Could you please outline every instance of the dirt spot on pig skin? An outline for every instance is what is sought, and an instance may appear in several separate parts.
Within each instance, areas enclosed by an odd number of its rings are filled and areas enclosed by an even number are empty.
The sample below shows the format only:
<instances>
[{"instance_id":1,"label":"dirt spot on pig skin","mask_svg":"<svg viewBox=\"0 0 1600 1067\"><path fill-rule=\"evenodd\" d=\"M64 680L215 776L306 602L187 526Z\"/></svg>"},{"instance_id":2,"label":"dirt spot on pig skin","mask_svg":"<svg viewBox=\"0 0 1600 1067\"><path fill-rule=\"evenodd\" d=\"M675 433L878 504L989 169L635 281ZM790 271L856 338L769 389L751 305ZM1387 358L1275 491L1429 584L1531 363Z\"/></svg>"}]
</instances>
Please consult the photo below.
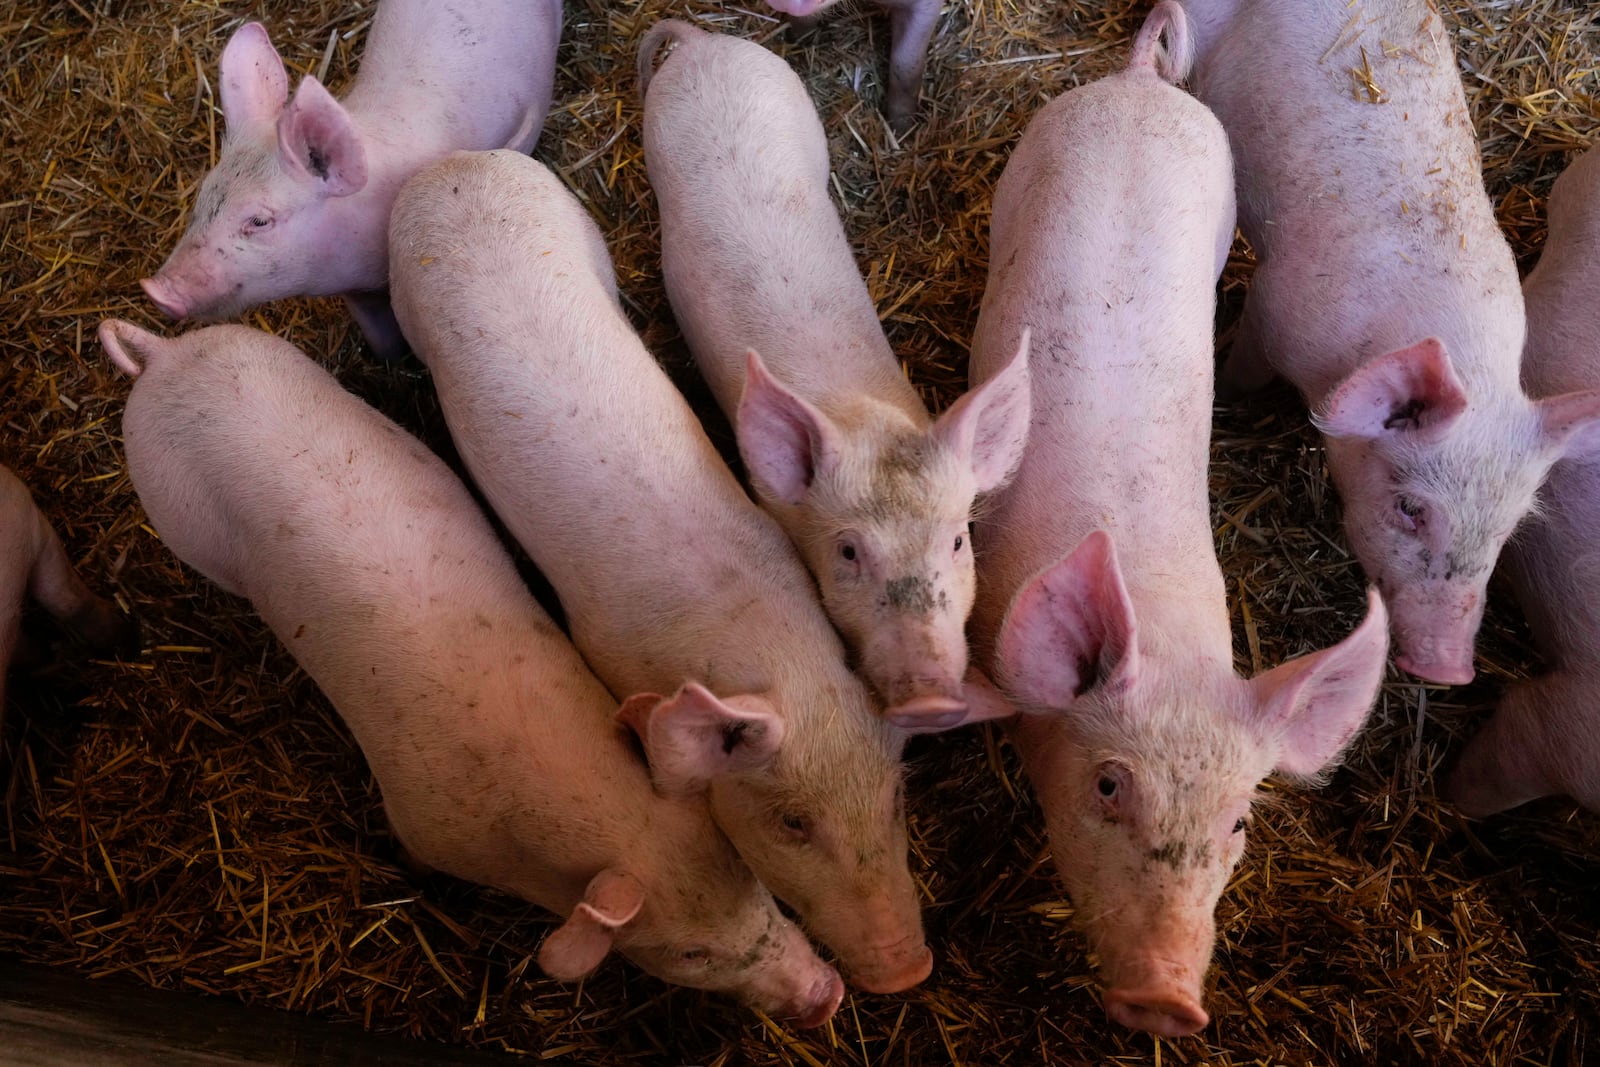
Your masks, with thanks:
<instances>
[{"instance_id":1,"label":"dirt spot on pig skin","mask_svg":"<svg viewBox=\"0 0 1600 1067\"><path fill-rule=\"evenodd\" d=\"M936 605L942 606L946 598L941 591L936 599L932 582L920 576L909 576L890 580L886 583L885 590L889 607L901 613L926 616L932 613Z\"/></svg>"}]
</instances>

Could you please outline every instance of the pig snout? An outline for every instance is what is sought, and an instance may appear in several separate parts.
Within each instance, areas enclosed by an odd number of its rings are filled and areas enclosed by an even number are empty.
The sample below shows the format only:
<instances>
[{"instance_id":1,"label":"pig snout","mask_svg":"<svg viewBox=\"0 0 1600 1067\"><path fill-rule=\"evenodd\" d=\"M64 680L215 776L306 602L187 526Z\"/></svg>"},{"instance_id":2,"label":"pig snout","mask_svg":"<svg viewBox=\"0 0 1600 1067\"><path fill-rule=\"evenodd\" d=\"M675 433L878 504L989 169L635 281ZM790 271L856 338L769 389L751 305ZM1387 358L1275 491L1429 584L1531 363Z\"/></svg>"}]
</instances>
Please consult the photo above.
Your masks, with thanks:
<instances>
[{"instance_id":1,"label":"pig snout","mask_svg":"<svg viewBox=\"0 0 1600 1067\"><path fill-rule=\"evenodd\" d=\"M1482 597L1475 592L1444 602L1430 600L1415 602L1398 599L1391 603L1396 650L1395 663L1400 669L1425 680L1443 684L1458 685L1470 682L1474 676L1474 642L1482 612Z\"/></svg>"},{"instance_id":2,"label":"pig snout","mask_svg":"<svg viewBox=\"0 0 1600 1067\"><path fill-rule=\"evenodd\" d=\"M964 720L968 710L960 679L940 674L904 676L890 686L889 699L891 706L884 712L890 722L905 728L952 726Z\"/></svg>"},{"instance_id":3,"label":"pig snout","mask_svg":"<svg viewBox=\"0 0 1600 1067\"><path fill-rule=\"evenodd\" d=\"M1117 983L1106 992L1105 1003L1108 1014L1117 1024L1169 1038L1182 1037L1196 1033L1208 1024L1209 1017L1201 1005L1198 976L1189 968L1174 962L1152 958L1146 958L1130 962L1123 970Z\"/></svg>"},{"instance_id":4,"label":"pig snout","mask_svg":"<svg viewBox=\"0 0 1600 1067\"><path fill-rule=\"evenodd\" d=\"M865 958L863 966L846 966L852 984L867 992L882 994L900 992L918 985L931 974L934 955L921 936L917 935L889 945L867 948L862 954Z\"/></svg>"},{"instance_id":5,"label":"pig snout","mask_svg":"<svg viewBox=\"0 0 1600 1067\"><path fill-rule=\"evenodd\" d=\"M181 321L189 317L189 304L170 283L159 275L155 277L142 279L139 284L147 296L165 316L176 321Z\"/></svg>"},{"instance_id":6,"label":"pig snout","mask_svg":"<svg viewBox=\"0 0 1600 1067\"><path fill-rule=\"evenodd\" d=\"M818 976L804 994L795 998L773 1014L792 1019L800 1028L813 1028L821 1025L831 1018L842 1001L845 989L842 979L830 968L825 968L825 973Z\"/></svg>"}]
</instances>

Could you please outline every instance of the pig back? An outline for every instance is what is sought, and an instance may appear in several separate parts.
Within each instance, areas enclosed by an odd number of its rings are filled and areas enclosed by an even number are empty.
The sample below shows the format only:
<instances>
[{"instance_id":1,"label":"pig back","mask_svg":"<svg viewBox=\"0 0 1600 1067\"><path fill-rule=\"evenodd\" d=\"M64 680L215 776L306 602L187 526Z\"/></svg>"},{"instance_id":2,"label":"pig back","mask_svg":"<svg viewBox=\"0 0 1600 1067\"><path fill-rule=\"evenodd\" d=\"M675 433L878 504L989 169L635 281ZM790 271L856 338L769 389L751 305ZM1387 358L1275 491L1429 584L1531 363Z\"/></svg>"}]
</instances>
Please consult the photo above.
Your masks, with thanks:
<instances>
[{"instance_id":1,"label":"pig back","mask_svg":"<svg viewBox=\"0 0 1600 1067\"><path fill-rule=\"evenodd\" d=\"M1149 584L1155 600L1201 602L1208 616L1222 611L1222 588L1210 532L1207 474L1212 395L1215 283L1233 226L1232 180L1225 135L1208 110L1148 72L1135 71L1102 80L1052 101L1032 122L997 184L993 214L990 270L972 350L971 377L975 385L997 372L1025 327L1031 329L1033 410L1028 449L1014 481L991 501L981 545L978 639L986 645L1016 588L1098 528L1112 534L1130 591Z\"/></svg>"},{"instance_id":2,"label":"pig back","mask_svg":"<svg viewBox=\"0 0 1600 1067\"><path fill-rule=\"evenodd\" d=\"M664 280L676 319L721 407L732 419L744 387L745 353L753 347L778 379L810 402L832 411L864 393L897 406L919 426L927 424L927 413L892 353L829 192L829 152L825 133L806 87L784 60L760 45L730 36L699 32L684 36L648 83L643 139L651 183L660 205Z\"/></svg>"},{"instance_id":3,"label":"pig back","mask_svg":"<svg viewBox=\"0 0 1600 1067\"><path fill-rule=\"evenodd\" d=\"M671 691L687 676L688 650L718 649L717 664L696 678L716 690L760 691L772 684L764 665L779 634L792 641L785 653L823 671L830 651L842 658L806 575L782 531L751 502L715 451L685 401L643 346L617 305L609 260L594 224L544 165L514 153L459 154L415 179L402 193L393 222L393 294L400 325L432 372L458 451L491 505L555 587L577 644L598 674L624 691Z\"/></svg>"}]
</instances>

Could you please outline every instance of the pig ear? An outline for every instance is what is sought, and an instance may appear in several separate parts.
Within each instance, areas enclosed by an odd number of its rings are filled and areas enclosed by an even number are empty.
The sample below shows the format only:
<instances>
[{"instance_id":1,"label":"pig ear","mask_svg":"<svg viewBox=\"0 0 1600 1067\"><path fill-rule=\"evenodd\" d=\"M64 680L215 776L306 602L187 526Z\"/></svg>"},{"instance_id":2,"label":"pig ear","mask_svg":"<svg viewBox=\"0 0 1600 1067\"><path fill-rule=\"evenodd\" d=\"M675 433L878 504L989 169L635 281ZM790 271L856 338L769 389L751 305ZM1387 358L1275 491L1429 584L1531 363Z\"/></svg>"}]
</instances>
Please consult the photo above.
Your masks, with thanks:
<instances>
[{"instance_id":1,"label":"pig ear","mask_svg":"<svg viewBox=\"0 0 1600 1067\"><path fill-rule=\"evenodd\" d=\"M538 961L541 968L551 978L566 981L578 979L592 972L612 948L615 932L636 916L644 902L644 887L634 876L624 871L608 869L600 872L588 884L583 898L566 921L546 937L538 952Z\"/></svg>"},{"instance_id":2,"label":"pig ear","mask_svg":"<svg viewBox=\"0 0 1600 1067\"><path fill-rule=\"evenodd\" d=\"M1357 369L1333 390L1321 413L1313 417L1317 427L1330 436L1375 439L1398 434L1415 434L1419 440L1437 440L1467 408L1467 399L1442 343L1432 336L1409 347L1387 353Z\"/></svg>"},{"instance_id":3,"label":"pig ear","mask_svg":"<svg viewBox=\"0 0 1600 1067\"><path fill-rule=\"evenodd\" d=\"M747 377L736 415L736 431L741 455L756 487L791 507L801 502L818 474L839 461L838 431L826 416L782 385L767 370L759 355L752 349L747 354Z\"/></svg>"},{"instance_id":4,"label":"pig ear","mask_svg":"<svg viewBox=\"0 0 1600 1067\"><path fill-rule=\"evenodd\" d=\"M1024 327L1017 349L1009 363L998 374L965 394L936 421L933 432L949 449L970 462L980 493L1004 486L1020 464L1027 439L1031 415L1031 399L1029 359L1030 331Z\"/></svg>"},{"instance_id":5,"label":"pig ear","mask_svg":"<svg viewBox=\"0 0 1600 1067\"><path fill-rule=\"evenodd\" d=\"M618 718L636 731L645 749L654 784L663 794L676 795L702 790L717 776L764 766L774 758L784 739L784 722L770 703L758 696L742 695L722 700L697 683L687 683L671 698L661 698L646 694L629 698L618 711Z\"/></svg>"},{"instance_id":6,"label":"pig ear","mask_svg":"<svg viewBox=\"0 0 1600 1067\"><path fill-rule=\"evenodd\" d=\"M1035 710L1059 712L1068 708L1080 694L1098 686L1131 684L1139 668L1134 611L1120 573L1112 540L1104 531L1094 531L1068 555L1039 574L1017 594L1002 625L997 652L998 680L1007 692Z\"/></svg>"},{"instance_id":7,"label":"pig ear","mask_svg":"<svg viewBox=\"0 0 1600 1067\"><path fill-rule=\"evenodd\" d=\"M154 351L166 343L165 339L125 320L109 319L101 323L97 332L98 339L113 364L130 377L138 376Z\"/></svg>"},{"instance_id":8,"label":"pig ear","mask_svg":"<svg viewBox=\"0 0 1600 1067\"><path fill-rule=\"evenodd\" d=\"M226 129L230 133L251 125L275 122L283 109L288 96L288 80L282 60L271 43L265 27L258 21L240 26L229 39L220 60L220 94Z\"/></svg>"},{"instance_id":9,"label":"pig ear","mask_svg":"<svg viewBox=\"0 0 1600 1067\"><path fill-rule=\"evenodd\" d=\"M1250 684L1255 697L1254 722L1260 733L1280 745L1275 768L1282 774L1310 779L1334 762L1364 722L1373 705L1383 674L1388 648L1388 613L1378 592L1369 589L1367 617L1348 637L1330 648L1293 659L1253 679Z\"/></svg>"},{"instance_id":10,"label":"pig ear","mask_svg":"<svg viewBox=\"0 0 1600 1067\"><path fill-rule=\"evenodd\" d=\"M1594 458L1600 451L1600 390L1587 390L1558 395L1538 401L1536 406L1547 447L1564 457Z\"/></svg>"},{"instance_id":11,"label":"pig ear","mask_svg":"<svg viewBox=\"0 0 1600 1067\"><path fill-rule=\"evenodd\" d=\"M290 105L279 117L277 127L280 157L291 171L320 182L325 195L340 197L359 192L367 182L367 167L364 147L348 113L314 76L306 76L301 82Z\"/></svg>"}]
</instances>

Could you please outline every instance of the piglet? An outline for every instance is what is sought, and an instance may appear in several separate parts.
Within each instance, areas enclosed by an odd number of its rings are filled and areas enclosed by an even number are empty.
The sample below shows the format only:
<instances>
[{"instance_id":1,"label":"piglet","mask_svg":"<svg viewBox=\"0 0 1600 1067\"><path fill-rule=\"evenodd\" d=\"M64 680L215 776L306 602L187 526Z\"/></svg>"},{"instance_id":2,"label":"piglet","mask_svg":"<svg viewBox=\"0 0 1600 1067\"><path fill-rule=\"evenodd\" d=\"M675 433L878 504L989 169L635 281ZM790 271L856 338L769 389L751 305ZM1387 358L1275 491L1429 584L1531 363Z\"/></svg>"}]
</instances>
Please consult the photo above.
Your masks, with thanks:
<instances>
[{"instance_id":1,"label":"piglet","mask_svg":"<svg viewBox=\"0 0 1600 1067\"><path fill-rule=\"evenodd\" d=\"M1214 939L1214 907L1241 852L1255 786L1269 772L1312 779L1333 761L1363 722L1374 700L1386 653L1386 613L1378 596L1369 594L1367 618L1346 640L1245 681L1235 674L1224 582L1215 554L1207 494L1215 285L1233 235L1234 207L1227 138L1209 111L1172 85L1187 53L1183 10L1166 0L1145 21L1126 71L1057 97L1033 118L994 193L990 271L973 345L972 378L981 382L1002 371L1023 332L1031 329L1033 418L1029 450L1015 479L983 514L974 653L1021 712L1012 736L1044 812L1056 864L1102 967L1108 1013L1119 1023L1170 1037L1196 1032L1208 1022L1201 991Z\"/></svg>"},{"instance_id":2,"label":"piglet","mask_svg":"<svg viewBox=\"0 0 1600 1067\"><path fill-rule=\"evenodd\" d=\"M762 504L789 534L818 582L826 609L896 723L955 726L968 710L961 686L968 659L965 628L974 593L973 553L968 529L975 495L1002 486L1020 460L1028 422L1027 349L1020 344L1008 367L932 422L887 342L828 191L827 139L805 88L784 61L759 45L668 19L647 33L640 55L640 79L645 88L643 141L647 168L660 205L664 280L676 317L703 374L737 432L740 451ZM669 40L674 49L654 74L653 58Z\"/></svg>"},{"instance_id":3,"label":"piglet","mask_svg":"<svg viewBox=\"0 0 1600 1067\"><path fill-rule=\"evenodd\" d=\"M93 594L77 574L53 528L35 504L26 486L8 469L0 465L0 716L3 712L6 692L6 671L22 640L22 615L25 603L30 599L96 650L108 651L137 645L138 626L108 601Z\"/></svg>"},{"instance_id":4,"label":"piglet","mask_svg":"<svg viewBox=\"0 0 1600 1067\"><path fill-rule=\"evenodd\" d=\"M463 461L491 505L550 581L562 603L576 646L614 692L664 694L654 703L630 702L624 717L649 753L655 781L665 793L709 793L714 817L755 872L837 954L855 983L870 991L894 992L921 981L932 968L907 859L900 762L903 734L881 721L816 600L814 587L779 527L752 503L715 451L686 403L644 347L620 308L612 265L596 225L554 173L523 155L460 152L411 180L397 202L391 230L395 307L406 336L432 373L445 417Z\"/></svg>"},{"instance_id":5,"label":"piglet","mask_svg":"<svg viewBox=\"0 0 1600 1067\"><path fill-rule=\"evenodd\" d=\"M887 117L895 132L903 134L909 129L916 114L931 41L936 31L943 0L876 0L878 6L888 9L891 21L890 70L884 108ZM768 6L807 26L825 10L835 5L840 0L768 0Z\"/></svg>"},{"instance_id":6,"label":"piglet","mask_svg":"<svg viewBox=\"0 0 1600 1067\"><path fill-rule=\"evenodd\" d=\"M1495 715L1470 743L1448 785L1447 794L1465 814L1482 817L1549 794L1568 794L1592 811L1600 812L1600 519L1600 436L1591 430L1552 471L1542 493L1542 507L1508 545L1507 567L1525 614L1550 665L1547 674L1510 685ZM1541 398L1600 386L1600 168L1600 150L1591 150L1571 165L1556 182L1549 201L1549 235L1538 265L1524 284L1529 331L1521 379L1531 395Z\"/></svg>"},{"instance_id":7,"label":"piglet","mask_svg":"<svg viewBox=\"0 0 1600 1067\"><path fill-rule=\"evenodd\" d=\"M1198 43L1194 89L1222 120L1237 160L1240 225L1260 259L1223 379L1236 392L1283 374L1302 392L1327 440L1329 467L1343 499L1346 530L1355 553L1393 611L1398 666L1426 680L1457 685L1473 678L1473 649L1487 581L1502 545L1533 504L1537 488L1578 430L1600 416L1600 392L1589 390L1531 402L1518 383L1525 319L1516 266L1482 183L1479 151L1448 34L1430 0L1363 0L1359 3L1284 3L1279 0L1185 0Z\"/></svg>"},{"instance_id":8,"label":"piglet","mask_svg":"<svg viewBox=\"0 0 1600 1067\"><path fill-rule=\"evenodd\" d=\"M260 23L247 23L232 35L222 55L219 85L226 130L220 160L202 182L188 229L157 275L140 283L151 300L173 319L223 320L255 305L289 296L342 294L374 349L388 357L401 351L401 341L382 292L387 284L387 224L394 197L411 174L455 149L512 147L532 150L551 99L561 15L560 0L383 0L377 5L358 75L343 100L334 99L315 76L304 76L291 100L284 66Z\"/></svg>"},{"instance_id":9,"label":"piglet","mask_svg":"<svg viewBox=\"0 0 1600 1067\"><path fill-rule=\"evenodd\" d=\"M448 873L500 888L568 916L539 950L539 963L551 977L571 980L590 972L613 947L664 981L734 994L765 1010L815 1026L831 1015L844 989L716 830L703 798L658 796L647 767L612 721L615 703L527 591L489 524L458 479L428 449L353 396L287 342L242 326L219 326L164 340L124 321L103 322L99 337L116 365L136 378L123 421L128 470L152 524L173 552L229 592L247 597L339 711L379 781L389 822L412 858Z\"/></svg>"}]
</instances>

